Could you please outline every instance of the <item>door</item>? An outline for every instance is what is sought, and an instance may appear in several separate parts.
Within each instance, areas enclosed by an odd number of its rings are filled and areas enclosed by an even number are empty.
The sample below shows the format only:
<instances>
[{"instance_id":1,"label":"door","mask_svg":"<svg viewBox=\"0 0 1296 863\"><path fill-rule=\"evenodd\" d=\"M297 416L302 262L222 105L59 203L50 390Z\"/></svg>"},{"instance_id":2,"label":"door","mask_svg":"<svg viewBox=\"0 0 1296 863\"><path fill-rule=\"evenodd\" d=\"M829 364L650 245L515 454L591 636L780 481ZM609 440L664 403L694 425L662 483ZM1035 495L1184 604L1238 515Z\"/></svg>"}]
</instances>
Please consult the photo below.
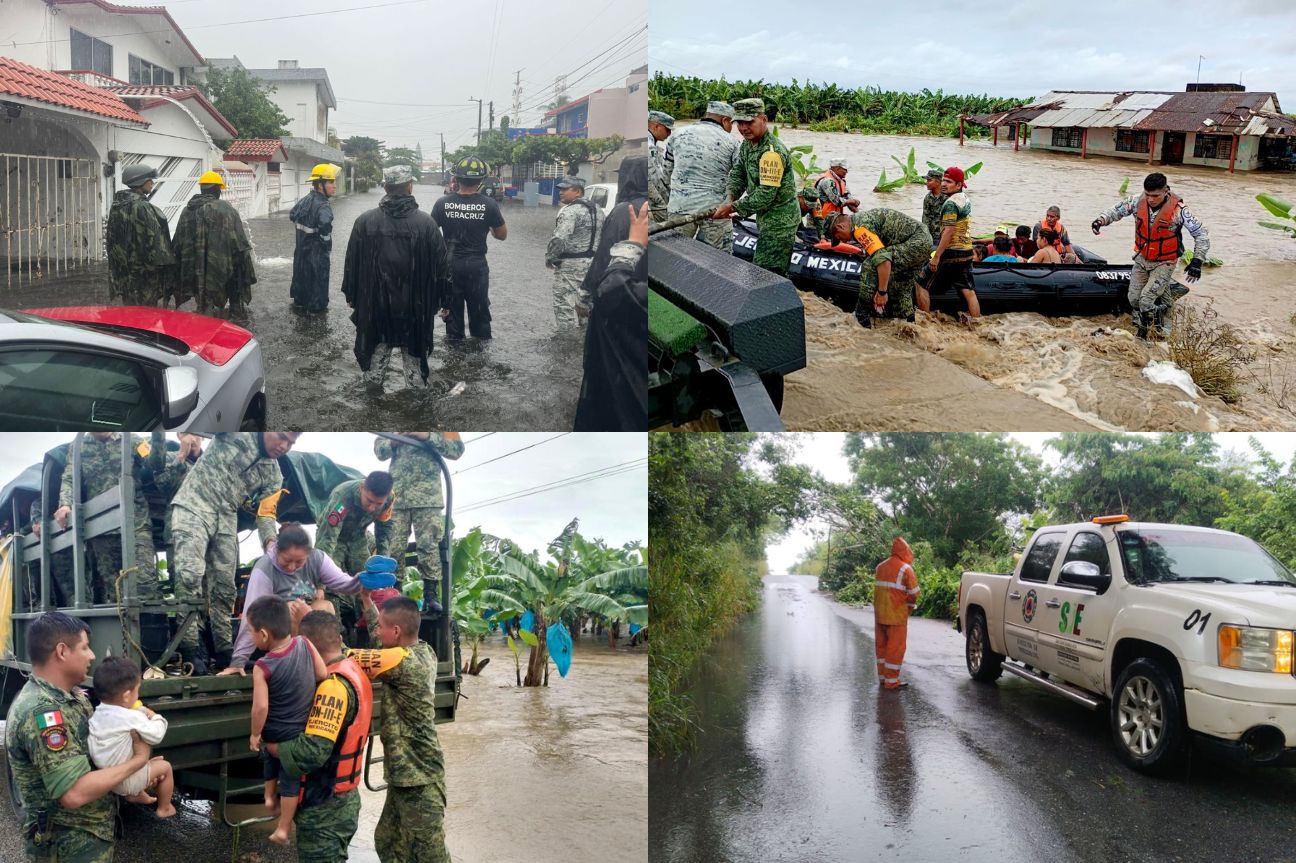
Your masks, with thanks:
<instances>
[{"instance_id":1,"label":"door","mask_svg":"<svg viewBox=\"0 0 1296 863\"><path fill-rule=\"evenodd\" d=\"M1095 530L1080 530L1071 538L1047 592L1047 624L1042 624L1039 637L1041 660L1052 675L1091 691L1103 693L1106 644L1114 612L1115 596L1110 580L1112 571L1107 541ZM1093 564L1110 579L1108 585L1100 591L1091 585L1069 580L1064 570L1073 562Z\"/></svg>"},{"instance_id":2,"label":"door","mask_svg":"<svg viewBox=\"0 0 1296 863\"><path fill-rule=\"evenodd\" d=\"M1184 155L1186 135L1181 132L1166 132L1162 153L1162 164L1182 164Z\"/></svg>"},{"instance_id":3,"label":"door","mask_svg":"<svg viewBox=\"0 0 1296 863\"><path fill-rule=\"evenodd\" d=\"M1043 668L1039 642L1040 628L1044 619L1043 594L1047 588L1049 577L1065 536L1063 531L1038 532L1023 558L1016 575L1009 586L1004 613L1004 629L1007 642L1006 647L1008 655L1034 668Z\"/></svg>"}]
</instances>

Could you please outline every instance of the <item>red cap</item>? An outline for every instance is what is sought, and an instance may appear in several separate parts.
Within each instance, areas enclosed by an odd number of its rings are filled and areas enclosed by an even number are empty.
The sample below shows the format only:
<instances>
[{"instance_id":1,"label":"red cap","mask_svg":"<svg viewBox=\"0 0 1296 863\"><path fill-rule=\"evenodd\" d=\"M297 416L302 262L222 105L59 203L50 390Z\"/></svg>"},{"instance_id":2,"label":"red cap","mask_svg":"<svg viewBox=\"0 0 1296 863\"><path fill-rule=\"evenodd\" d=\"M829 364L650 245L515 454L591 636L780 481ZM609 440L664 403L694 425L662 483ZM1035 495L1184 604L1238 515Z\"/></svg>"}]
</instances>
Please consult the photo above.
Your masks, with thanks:
<instances>
[{"instance_id":1,"label":"red cap","mask_svg":"<svg viewBox=\"0 0 1296 863\"><path fill-rule=\"evenodd\" d=\"M958 167L947 167L944 172L944 176L949 178L957 182L961 185L965 185L965 175L963 170Z\"/></svg>"}]
</instances>

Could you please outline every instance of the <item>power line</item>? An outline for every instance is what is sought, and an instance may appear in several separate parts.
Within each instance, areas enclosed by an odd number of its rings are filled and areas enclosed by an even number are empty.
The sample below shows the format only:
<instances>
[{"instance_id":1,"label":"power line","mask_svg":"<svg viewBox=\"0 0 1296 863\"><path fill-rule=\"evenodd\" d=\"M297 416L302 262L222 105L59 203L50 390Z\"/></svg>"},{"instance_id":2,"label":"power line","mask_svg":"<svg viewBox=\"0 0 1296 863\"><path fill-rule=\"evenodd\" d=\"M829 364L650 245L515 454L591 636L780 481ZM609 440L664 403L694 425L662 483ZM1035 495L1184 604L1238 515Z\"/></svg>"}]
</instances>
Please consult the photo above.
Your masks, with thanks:
<instances>
[{"instance_id":1,"label":"power line","mask_svg":"<svg viewBox=\"0 0 1296 863\"><path fill-rule=\"evenodd\" d=\"M498 433L496 432L488 432L471 439L469 439L464 441L465 444L478 441L484 439Z\"/></svg>"},{"instance_id":2,"label":"power line","mask_svg":"<svg viewBox=\"0 0 1296 863\"><path fill-rule=\"evenodd\" d=\"M456 476L478 467L498 461L515 454L521 452L534 448L567 435L572 434L572 432L565 432L524 447L509 452L491 459L487 461L472 465L461 470L454 472Z\"/></svg>"},{"instance_id":3,"label":"power line","mask_svg":"<svg viewBox=\"0 0 1296 863\"><path fill-rule=\"evenodd\" d=\"M615 56L592 68L583 75L568 83L569 87L587 78L594 73L615 62L619 62L635 51L641 50L641 46L627 44L648 31L645 25L594 57L581 64L566 75L571 75L612 52L623 51L622 55ZM557 94L551 85L539 100L523 109L524 112L533 110L546 104Z\"/></svg>"},{"instance_id":4,"label":"power line","mask_svg":"<svg viewBox=\"0 0 1296 863\"><path fill-rule=\"evenodd\" d=\"M460 513L518 500L535 495L612 477L618 475L645 469L647 465L647 458L638 458L624 462L607 466L540 485L522 489L492 498L459 507L455 510Z\"/></svg>"}]
</instances>

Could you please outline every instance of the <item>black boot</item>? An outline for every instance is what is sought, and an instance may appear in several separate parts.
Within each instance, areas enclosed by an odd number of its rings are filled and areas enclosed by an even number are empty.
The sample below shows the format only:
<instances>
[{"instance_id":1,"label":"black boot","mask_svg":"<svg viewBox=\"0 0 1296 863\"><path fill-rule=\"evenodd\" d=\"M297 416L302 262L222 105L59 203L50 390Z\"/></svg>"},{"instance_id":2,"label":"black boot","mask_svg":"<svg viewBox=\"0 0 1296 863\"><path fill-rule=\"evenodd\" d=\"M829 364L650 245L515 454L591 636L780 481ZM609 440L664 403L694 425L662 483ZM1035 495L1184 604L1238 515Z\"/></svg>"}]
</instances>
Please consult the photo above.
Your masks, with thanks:
<instances>
[{"instance_id":1,"label":"black boot","mask_svg":"<svg viewBox=\"0 0 1296 863\"><path fill-rule=\"evenodd\" d=\"M873 318L867 311L857 308L854 313L854 317L861 327L868 329L873 328Z\"/></svg>"}]
</instances>

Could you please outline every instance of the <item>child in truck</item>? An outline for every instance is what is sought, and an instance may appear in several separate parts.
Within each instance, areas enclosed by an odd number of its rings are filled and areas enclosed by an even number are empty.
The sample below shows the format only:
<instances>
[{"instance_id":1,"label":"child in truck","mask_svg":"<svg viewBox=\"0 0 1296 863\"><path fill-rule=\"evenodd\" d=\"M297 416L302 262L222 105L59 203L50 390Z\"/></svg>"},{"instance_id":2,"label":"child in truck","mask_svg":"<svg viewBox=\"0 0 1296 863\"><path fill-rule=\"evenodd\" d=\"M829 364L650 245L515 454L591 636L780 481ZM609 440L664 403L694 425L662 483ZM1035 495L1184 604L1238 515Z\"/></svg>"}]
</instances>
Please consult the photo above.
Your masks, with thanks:
<instances>
[{"instance_id":1,"label":"child in truck","mask_svg":"<svg viewBox=\"0 0 1296 863\"><path fill-rule=\"evenodd\" d=\"M89 720L87 748L92 761L100 768L115 766L130 760L133 751L131 732L136 732L142 740L150 745L159 745L167 732L168 721L138 701L142 675L134 662L122 656L108 656L100 662L93 675L94 693L100 703ZM171 765L165 759L157 758L151 760L112 790L133 803L157 804L156 814L160 819L174 816L177 810L173 804L174 778ZM148 794L147 789L155 785L159 788L157 798Z\"/></svg>"},{"instance_id":2,"label":"child in truck","mask_svg":"<svg viewBox=\"0 0 1296 863\"><path fill-rule=\"evenodd\" d=\"M287 602L278 596L268 595L256 599L245 612L245 624L249 627L255 646L266 654L256 661L253 673L253 697L250 748L261 753L265 782L265 804L268 810L279 812L277 828L268 838L278 844L288 844L300 788L300 777L286 774L279 761L263 749L262 742L282 742L298 736L304 731L317 683L328 677L325 664L311 643L302 636L292 636L292 618Z\"/></svg>"}]
</instances>

